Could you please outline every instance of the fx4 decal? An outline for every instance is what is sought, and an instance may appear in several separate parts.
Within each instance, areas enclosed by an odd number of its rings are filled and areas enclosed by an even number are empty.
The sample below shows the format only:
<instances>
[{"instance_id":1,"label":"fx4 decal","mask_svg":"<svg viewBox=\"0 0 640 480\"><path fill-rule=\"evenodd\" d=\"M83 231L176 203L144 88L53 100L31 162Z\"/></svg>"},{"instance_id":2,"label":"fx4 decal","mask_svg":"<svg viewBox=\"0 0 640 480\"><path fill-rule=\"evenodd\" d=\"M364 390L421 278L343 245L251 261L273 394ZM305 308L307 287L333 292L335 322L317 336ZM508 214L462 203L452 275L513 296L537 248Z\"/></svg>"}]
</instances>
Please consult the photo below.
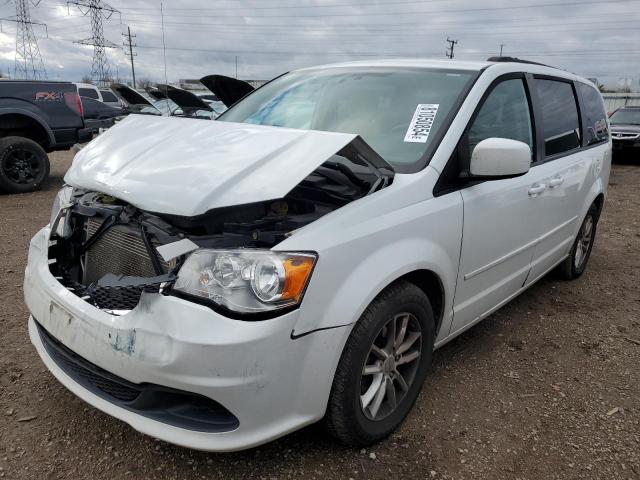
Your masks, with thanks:
<instances>
[{"instance_id":1,"label":"fx4 decal","mask_svg":"<svg viewBox=\"0 0 640 480\"><path fill-rule=\"evenodd\" d=\"M38 101L54 101L58 102L62 100L63 96L61 92L36 92L35 95L35 100Z\"/></svg>"}]
</instances>

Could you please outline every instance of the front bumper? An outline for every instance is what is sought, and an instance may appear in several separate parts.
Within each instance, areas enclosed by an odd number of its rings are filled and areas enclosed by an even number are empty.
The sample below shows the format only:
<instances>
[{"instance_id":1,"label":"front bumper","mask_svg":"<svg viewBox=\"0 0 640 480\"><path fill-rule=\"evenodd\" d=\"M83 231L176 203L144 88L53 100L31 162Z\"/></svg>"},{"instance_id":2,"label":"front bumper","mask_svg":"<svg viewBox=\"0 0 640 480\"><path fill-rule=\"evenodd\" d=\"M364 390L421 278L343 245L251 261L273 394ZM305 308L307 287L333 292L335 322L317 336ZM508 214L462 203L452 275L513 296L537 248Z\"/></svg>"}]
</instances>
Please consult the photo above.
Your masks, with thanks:
<instances>
[{"instance_id":1,"label":"front bumper","mask_svg":"<svg viewBox=\"0 0 640 480\"><path fill-rule=\"evenodd\" d=\"M48 229L44 228L31 241L24 285L25 300L31 314L29 329L31 340L48 369L71 391L93 406L131 425L136 430L172 443L201 450L230 451L252 447L276 438L320 419L324 414L334 372L349 329L339 328L322 331L293 340L291 335L301 309L271 320L248 322L229 319L204 306L173 297L144 293L137 308L122 316L111 315L90 305L69 291L51 275L48 265ZM54 339L92 364L134 384L154 384L204 396L222 405L238 419L237 429L212 433L182 428L135 413L97 395L67 374L46 350L34 318Z\"/></svg>"}]
</instances>

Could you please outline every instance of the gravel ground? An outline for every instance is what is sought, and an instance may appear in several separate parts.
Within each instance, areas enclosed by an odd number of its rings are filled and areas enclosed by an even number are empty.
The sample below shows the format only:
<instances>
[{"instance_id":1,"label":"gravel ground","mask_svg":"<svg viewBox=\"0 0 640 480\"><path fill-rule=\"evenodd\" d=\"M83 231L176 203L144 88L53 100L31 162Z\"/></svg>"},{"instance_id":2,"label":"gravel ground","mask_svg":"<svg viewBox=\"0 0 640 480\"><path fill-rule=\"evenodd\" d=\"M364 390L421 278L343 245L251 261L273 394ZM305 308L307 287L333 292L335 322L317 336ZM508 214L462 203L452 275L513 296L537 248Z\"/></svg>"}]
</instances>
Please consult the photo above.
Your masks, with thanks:
<instances>
[{"instance_id":1,"label":"gravel ground","mask_svg":"<svg viewBox=\"0 0 640 480\"><path fill-rule=\"evenodd\" d=\"M350 478L385 479L389 477L467 479L640 479L640 232L640 162L613 166L610 190L589 267L583 278L570 283L547 277L511 303L435 353L433 370L409 419L395 436L366 451L332 444L317 427L311 427L260 448L233 454L211 454L179 448L137 433L128 426L86 405L65 389L46 370L28 340L22 282L29 238L48 221L51 203L72 157L67 153L53 154L52 175L44 190L33 194L0 196L0 302L0 477L15 479L197 479Z\"/></svg>"}]
</instances>

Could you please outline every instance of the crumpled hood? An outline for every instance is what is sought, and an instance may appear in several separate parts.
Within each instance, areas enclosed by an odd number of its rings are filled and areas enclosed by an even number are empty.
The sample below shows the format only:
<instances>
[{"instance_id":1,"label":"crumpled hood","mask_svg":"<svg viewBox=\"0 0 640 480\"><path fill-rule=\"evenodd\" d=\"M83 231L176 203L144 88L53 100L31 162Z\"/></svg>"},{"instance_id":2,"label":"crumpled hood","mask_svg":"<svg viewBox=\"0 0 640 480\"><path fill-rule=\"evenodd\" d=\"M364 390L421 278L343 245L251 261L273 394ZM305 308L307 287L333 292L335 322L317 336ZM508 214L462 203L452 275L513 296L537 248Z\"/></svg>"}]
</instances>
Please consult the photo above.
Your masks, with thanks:
<instances>
[{"instance_id":1,"label":"crumpled hood","mask_svg":"<svg viewBox=\"0 0 640 480\"><path fill-rule=\"evenodd\" d=\"M65 182L73 186L106 193L146 211L185 216L194 216L216 208L282 198L317 167L355 139L358 135L294 129L217 121L206 122L195 119L131 115L92 141L77 154L65 177Z\"/></svg>"}]
</instances>

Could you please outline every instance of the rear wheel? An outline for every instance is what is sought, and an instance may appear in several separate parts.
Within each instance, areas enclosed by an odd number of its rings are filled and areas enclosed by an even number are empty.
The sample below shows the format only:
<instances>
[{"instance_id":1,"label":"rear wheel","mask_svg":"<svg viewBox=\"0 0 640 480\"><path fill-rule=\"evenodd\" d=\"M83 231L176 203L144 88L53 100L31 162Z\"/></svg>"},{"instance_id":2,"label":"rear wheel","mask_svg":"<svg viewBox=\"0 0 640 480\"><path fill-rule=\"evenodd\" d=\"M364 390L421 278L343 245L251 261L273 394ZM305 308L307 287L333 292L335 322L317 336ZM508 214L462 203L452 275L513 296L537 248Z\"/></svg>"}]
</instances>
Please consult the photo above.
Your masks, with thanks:
<instances>
[{"instance_id":1,"label":"rear wheel","mask_svg":"<svg viewBox=\"0 0 640 480\"><path fill-rule=\"evenodd\" d=\"M0 139L0 190L9 193L21 193L33 191L39 188L49 175L50 164L46 153L40 145L32 140L23 137L12 136Z\"/></svg>"},{"instance_id":2,"label":"rear wheel","mask_svg":"<svg viewBox=\"0 0 640 480\"><path fill-rule=\"evenodd\" d=\"M431 362L435 334L433 314L428 298L417 286L401 280L389 287L374 300L365 311L351 333L341 357L335 376L325 420L325 424L329 433L344 443L352 445L367 445L386 437L401 425L416 400Z\"/></svg>"},{"instance_id":3,"label":"rear wheel","mask_svg":"<svg viewBox=\"0 0 640 480\"><path fill-rule=\"evenodd\" d=\"M582 275L586 268L594 243L599 212L598 208L594 203L590 208L581 226L568 257L559 265L558 270L562 277L569 280L575 279Z\"/></svg>"}]
</instances>

